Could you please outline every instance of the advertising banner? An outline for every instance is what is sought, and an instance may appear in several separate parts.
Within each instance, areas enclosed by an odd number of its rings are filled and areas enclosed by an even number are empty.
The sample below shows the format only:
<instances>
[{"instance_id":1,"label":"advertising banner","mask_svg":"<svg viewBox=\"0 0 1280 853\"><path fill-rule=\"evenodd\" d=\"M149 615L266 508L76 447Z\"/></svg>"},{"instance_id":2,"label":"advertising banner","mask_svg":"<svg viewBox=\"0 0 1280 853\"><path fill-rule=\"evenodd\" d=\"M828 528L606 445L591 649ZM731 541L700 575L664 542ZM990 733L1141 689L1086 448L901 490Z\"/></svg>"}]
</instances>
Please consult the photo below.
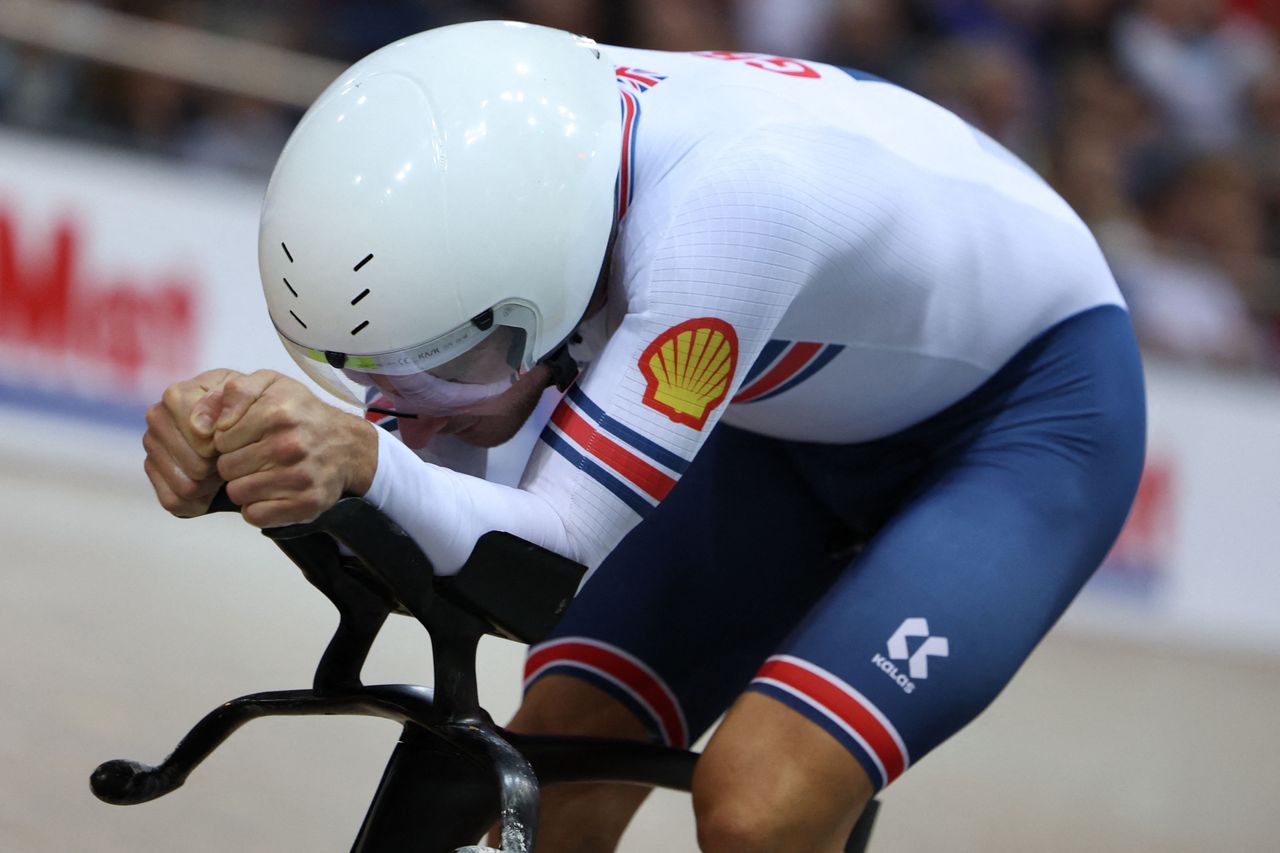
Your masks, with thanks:
<instances>
[{"instance_id":1,"label":"advertising banner","mask_svg":"<svg viewBox=\"0 0 1280 853\"><path fill-rule=\"evenodd\" d=\"M1280 654L1280 383L1269 377L1243 377L1182 367L1147 358L1149 418L1148 456L1143 480L1129 520L1109 558L1068 615L1067 625L1138 637L1157 642L1188 642Z\"/></svg>"},{"instance_id":2,"label":"advertising banner","mask_svg":"<svg viewBox=\"0 0 1280 853\"><path fill-rule=\"evenodd\" d=\"M263 309L256 263L257 212L263 188L258 183L190 172L167 163L6 133L0 136L0 403L98 423L139 426L143 410L169 382L211 365L288 367Z\"/></svg>"}]
</instances>

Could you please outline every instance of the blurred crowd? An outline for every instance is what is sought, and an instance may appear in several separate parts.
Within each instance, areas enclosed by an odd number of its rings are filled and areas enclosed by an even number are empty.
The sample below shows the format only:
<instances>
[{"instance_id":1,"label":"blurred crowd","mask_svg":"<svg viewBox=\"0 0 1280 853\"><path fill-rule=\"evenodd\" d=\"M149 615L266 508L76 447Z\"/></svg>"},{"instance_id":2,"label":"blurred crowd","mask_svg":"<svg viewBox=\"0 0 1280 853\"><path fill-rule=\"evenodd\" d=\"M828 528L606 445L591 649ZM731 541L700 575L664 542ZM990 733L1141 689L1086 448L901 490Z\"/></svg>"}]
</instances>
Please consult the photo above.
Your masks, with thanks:
<instances>
[{"instance_id":1,"label":"blurred crowd","mask_svg":"<svg viewBox=\"0 0 1280 853\"><path fill-rule=\"evenodd\" d=\"M96 6L196 27L347 62L405 34L456 21L500 17L553 25L612 43L666 50L731 49L822 60L867 70L918 92L954 110L1026 159L1065 196L1098 235L1129 302L1145 348L1191 361L1252 371L1280 372L1280 0L475 0L93 0ZM178 84L160 77L84 62L0 41L0 119L8 124L126 145L205 165L232 168L260 175L268 171L298 115L297 110Z\"/></svg>"}]
</instances>

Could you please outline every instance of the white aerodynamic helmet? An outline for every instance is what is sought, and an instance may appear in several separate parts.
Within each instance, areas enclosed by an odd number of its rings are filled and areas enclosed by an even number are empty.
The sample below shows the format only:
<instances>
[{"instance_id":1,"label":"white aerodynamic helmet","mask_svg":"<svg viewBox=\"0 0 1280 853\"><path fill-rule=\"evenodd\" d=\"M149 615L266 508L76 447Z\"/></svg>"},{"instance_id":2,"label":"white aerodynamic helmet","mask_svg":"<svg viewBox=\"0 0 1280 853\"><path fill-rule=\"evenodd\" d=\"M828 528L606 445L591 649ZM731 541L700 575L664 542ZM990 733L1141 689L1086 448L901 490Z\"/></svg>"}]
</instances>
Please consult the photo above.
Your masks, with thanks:
<instances>
[{"instance_id":1,"label":"white aerodynamic helmet","mask_svg":"<svg viewBox=\"0 0 1280 853\"><path fill-rule=\"evenodd\" d=\"M509 22L482 22L445 27L412 36L376 51L350 68L310 108L284 148L267 189L259 236L260 270L270 316L292 358L323 388L360 407L381 389L405 412L448 414L499 393L540 360L558 350L585 313L602 266L613 222L614 193L621 151L621 118L613 66L592 41L557 30Z\"/></svg>"}]
</instances>

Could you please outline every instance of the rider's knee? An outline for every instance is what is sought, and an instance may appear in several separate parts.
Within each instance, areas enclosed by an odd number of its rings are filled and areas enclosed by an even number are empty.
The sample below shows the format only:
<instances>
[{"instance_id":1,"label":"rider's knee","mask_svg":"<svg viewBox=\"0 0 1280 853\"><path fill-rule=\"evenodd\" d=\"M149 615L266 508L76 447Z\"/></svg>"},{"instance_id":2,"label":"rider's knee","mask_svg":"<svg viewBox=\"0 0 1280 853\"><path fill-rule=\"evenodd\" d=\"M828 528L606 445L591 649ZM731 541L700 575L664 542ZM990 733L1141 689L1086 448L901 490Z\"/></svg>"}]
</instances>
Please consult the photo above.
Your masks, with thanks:
<instances>
[{"instance_id":1,"label":"rider's knee","mask_svg":"<svg viewBox=\"0 0 1280 853\"><path fill-rule=\"evenodd\" d=\"M543 789L540 807L542 818L538 832L538 849L559 851L612 850L649 790L640 786L593 783L556 785ZM637 717L618 700L580 679L559 675L548 675L531 685L519 710L507 727L510 731L534 735L561 735L642 740L647 738L647 730Z\"/></svg>"},{"instance_id":2,"label":"rider's knee","mask_svg":"<svg viewBox=\"0 0 1280 853\"><path fill-rule=\"evenodd\" d=\"M621 702L602 690L580 679L559 675L549 675L533 684L507 728L518 733L540 735L563 735L641 740L649 739L649 733L639 718Z\"/></svg>"},{"instance_id":3,"label":"rider's knee","mask_svg":"<svg viewBox=\"0 0 1280 853\"><path fill-rule=\"evenodd\" d=\"M869 800L871 791L862 791L836 784L830 789L815 791L809 774L793 766L781 768L766 761L744 762L731 743L713 743L698 762L693 781L692 794L700 849L709 853L752 853L756 851L808 853L839 849Z\"/></svg>"},{"instance_id":4,"label":"rider's knee","mask_svg":"<svg viewBox=\"0 0 1280 853\"><path fill-rule=\"evenodd\" d=\"M699 849L708 853L781 853L785 851L815 851L814 839L827 835L826 828L812 826L785 803L772 800L757 790L745 790L732 784L710 789L695 782L693 796Z\"/></svg>"},{"instance_id":5,"label":"rider's knee","mask_svg":"<svg viewBox=\"0 0 1280 853\"><path fill-rule=\"evenodd\" d=\"M699 849L708 853L753 853L757 851L775 851L785 849L776 845L786 834L776 815L770 814L740 801L735 801L731 796L701 795L695 790L694 801Z\"/></svg>"},{"instance_id":6,"label":"rider's knee","mask_svg":"<svg viewBox=\"0 0 1280 853\"><path fill-rule=\"evenodd\" d=\"M785 834L785 817L758 775L743 775L741 766L728 765L720 761L717 750L709 748L701 758L695 772L692 793L700 849L709 853L724 851L761 851L782 849L770 844Z\"/></svg>"},{"instance_id":7,"label":"rider's knee","mask_svg":"<svg viewBox=\"0 0 1280 853\"><path fill-rule=\"evenodd\" d=\"M839 831L823 822L820 826L792 809L790 804L760 796L758 791L745 792L731 785L711 790L699 786L696 779L693 794L699 849L708 853L782 853L789 851L808 853L824 848L818 839L829 839L833 842L840 838ZM861 813L861 808L857 808L840 821L841 829L851 827Z\"/></svg>"}]
</instances>

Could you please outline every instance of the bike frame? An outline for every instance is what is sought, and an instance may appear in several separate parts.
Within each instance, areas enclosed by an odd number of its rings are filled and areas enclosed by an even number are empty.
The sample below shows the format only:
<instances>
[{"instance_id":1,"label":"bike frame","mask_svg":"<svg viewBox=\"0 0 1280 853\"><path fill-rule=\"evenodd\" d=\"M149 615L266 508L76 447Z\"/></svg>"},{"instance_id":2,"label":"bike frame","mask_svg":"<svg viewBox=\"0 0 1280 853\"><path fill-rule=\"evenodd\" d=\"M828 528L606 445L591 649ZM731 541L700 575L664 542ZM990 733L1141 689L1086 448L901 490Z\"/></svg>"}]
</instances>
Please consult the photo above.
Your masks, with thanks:
<instances>
[{"instance_id":1,"label":"bike frame","mask_svg":"<svg viewBox=\"0 0 1280 853\"><path fill-rule=\"evenodd\" d=\"M158 767L120 759L103 763L91 776L91 789L101 800L119 805L146 802L172 791L234 731L252 719L271 715L354 714L384 717L403 724L402 735L390 759L351 850L355 853L451 853L530 853L537 830L539 784L600 781L630 783L690 791L696 753L643 743L567 737L535 737L502 731L479 705L475 661L478 640L486 633L533 644L548 634L574 595L584 573L583 567L509 534L495 532L483 535L462 571L453 578L435 578L430 562L408 535L361 498L345 498L310 524L264 530L340 612L339 624L316 669L312 689L258 693L231 700L205 716ZM430 632L437 682L435 689L410 685L364 686L359 675L377 633L393 611L413 616ZM874 800L861 817L846 851L863 851L875 813ZM501 848L478 847L473 842L496 822L500 828ZM236 510L221 493L210 511Z\"/></svg>"}]
</instances>

